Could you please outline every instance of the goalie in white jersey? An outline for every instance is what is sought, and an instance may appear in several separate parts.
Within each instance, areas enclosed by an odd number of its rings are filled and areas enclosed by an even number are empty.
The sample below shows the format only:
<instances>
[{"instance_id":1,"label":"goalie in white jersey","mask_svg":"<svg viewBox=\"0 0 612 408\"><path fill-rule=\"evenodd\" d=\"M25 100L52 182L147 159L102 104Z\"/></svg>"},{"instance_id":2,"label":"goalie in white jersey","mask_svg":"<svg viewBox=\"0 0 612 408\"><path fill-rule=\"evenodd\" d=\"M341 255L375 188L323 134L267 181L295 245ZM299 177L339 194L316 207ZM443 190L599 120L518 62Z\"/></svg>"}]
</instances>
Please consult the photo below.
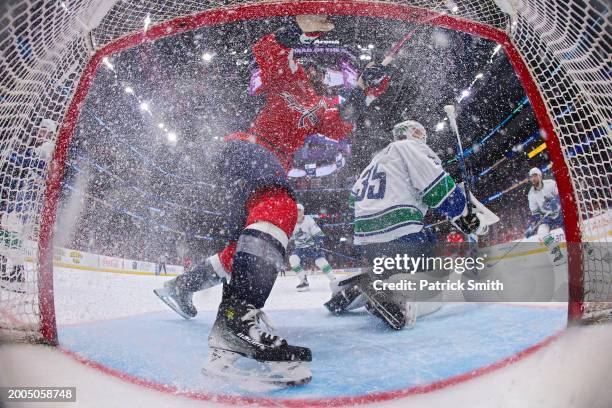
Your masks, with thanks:
<instances>
[{"instance_id":1,"label":"goalie in white jersey","mask_svg":"<svg viewBox=\"0 0 612 408\"><path fill-rule=\"evenodd\" d=\"M429 209L433 209L449 218L463 233L481 235L485 233L492 222L480 210L487 210L471 196L469 203L464 192L443 168L439 158L426 143L426 131L421 124L415 121L405 121L395 125L392 132L394 140L374 156L371 162L361 174L352 190L350 199L355 211L354 234L354 244L363 246L366 258L394 255L398 250L410 256L420 256L429 252L429 239L424 229L423 220ZM370 273L364 273L339 282L340 291L335 293L326 305L329 310L337 314L365 305L368 310L391 327L398 330L415 322L416 312L413 304L403 295L373 290ZM390 278L382 275L376 278Z\"/></svg>"},{"instance_id":2,"label":"goalie in white jersey","mask_svg":"<svg viewBox=\"0 0 612 408\"><path fill-rule=\"evenodd\" d=\"M294 242L295 248L292 254L289 258L290 266L300 280L300 282L297 287L297 291L305 291L309 289L309 284L306 275L306 273L302 267L302 261L308 259L312 259L317 267L333 282L334 276L332 272L332 268L325 256L322 247L324 236L323 232L312 217L304 214L304 206L301 204L297 204L298 215L297 222L292 237Z\"/></svg>"},{"instance_id":3,"label":"goalie in white jersey","mask_svg":"<svg viewBox=\"0 0 612 408\"><path fill-rule=\"evenodd\" d=\"M556 242L550 231L557 228L563 228L563 218L561 212L560 200L556 182L552 180L543 180L541 170L535 166L529 172L529 176L532 186L529 191L528 198L529 208L532 213L530 223L525 234L527 238L536 234L540 241L549 249L552 258L553 264L558 265L564 263L564 257L561 252L559 242Z\"/></svg>"}]
</instances>

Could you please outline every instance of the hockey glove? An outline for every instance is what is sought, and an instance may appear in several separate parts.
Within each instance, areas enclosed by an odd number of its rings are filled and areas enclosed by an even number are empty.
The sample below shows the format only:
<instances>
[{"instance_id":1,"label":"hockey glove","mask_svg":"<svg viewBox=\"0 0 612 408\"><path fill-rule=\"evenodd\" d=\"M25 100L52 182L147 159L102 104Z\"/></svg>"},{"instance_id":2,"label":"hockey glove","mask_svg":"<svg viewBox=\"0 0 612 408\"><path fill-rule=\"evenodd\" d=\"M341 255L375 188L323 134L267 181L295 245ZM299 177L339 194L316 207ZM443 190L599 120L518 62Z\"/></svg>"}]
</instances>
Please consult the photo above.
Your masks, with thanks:
<instances>
[{"instance_id":1,"label":"hockey glove","mask_svg":"<svg viewBox=\"0 0 612 408\"><path fill-rule=\"evenodd\" d=\"M480 221L476 214L472 213L464 216L461 216L455 221L458 227L463 233L467 234L471 234L476 232L480 226Z\"/></svg>"},{"instance_id":2,"label":"hockey glove","mask_svg":"<svg viewBox=\"0 0 612 408\"><path fill-rule=\"evenodd\" d=\"M367 89L368 88L374 88L380 86L384 79L389 77L390 73L390 68L378 64L373 66L367 67L364 70L362 74L362 78Z\"/></svg>"},{"instance_id":3,"label":"hockey glove","mask_svg":"<svg viewBox=\"0 0 612 408\"><path fill-rule=\"evenodd\" d=\"M486 232L481 227L481 223L479 218L472 205L468 203L464 211L461 215L457 217L452 220L459 230L465 234L470 234L475 233L480 236ZM471 206L470 210L468 210L467 206Z\"/></svg>"}]
</instances>

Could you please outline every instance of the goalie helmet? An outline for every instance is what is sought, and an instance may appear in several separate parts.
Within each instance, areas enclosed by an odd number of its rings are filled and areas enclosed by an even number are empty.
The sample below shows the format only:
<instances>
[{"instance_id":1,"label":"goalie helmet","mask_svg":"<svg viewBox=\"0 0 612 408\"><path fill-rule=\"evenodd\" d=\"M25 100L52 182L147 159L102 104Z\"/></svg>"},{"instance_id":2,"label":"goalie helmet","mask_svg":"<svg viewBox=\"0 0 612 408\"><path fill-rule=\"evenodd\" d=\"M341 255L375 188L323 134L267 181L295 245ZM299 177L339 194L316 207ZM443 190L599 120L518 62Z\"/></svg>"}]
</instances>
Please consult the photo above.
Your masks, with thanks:
<instances>
[{"instance_id":1,"label":"goalie helmet","mask_svg":"<svg viewBox=\"0 0 612 408\"><path fill-rule=\"evenodd\" d=\"M419 141L425 143L427 142L427 136L426 131L422 124L416 121L411 120L407 120L402 122L398 123L393 127L392 132L394 140L403 140L408 138Z\"/></svg>"}]
</instances>

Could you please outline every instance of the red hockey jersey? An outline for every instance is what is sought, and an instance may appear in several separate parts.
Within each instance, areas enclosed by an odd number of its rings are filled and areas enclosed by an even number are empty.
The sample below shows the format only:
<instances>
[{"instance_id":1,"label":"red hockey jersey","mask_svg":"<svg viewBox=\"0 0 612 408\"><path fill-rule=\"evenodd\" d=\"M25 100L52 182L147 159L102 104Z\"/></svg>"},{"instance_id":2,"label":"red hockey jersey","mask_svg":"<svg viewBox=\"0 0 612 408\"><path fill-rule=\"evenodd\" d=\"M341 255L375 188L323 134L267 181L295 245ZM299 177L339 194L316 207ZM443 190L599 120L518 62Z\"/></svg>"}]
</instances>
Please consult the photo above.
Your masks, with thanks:
<instances>
[{"instance_id":1,"label":"red hockey jersey","mask_svg":"<svg viewBox=\"0 0 612 408\"><path fill-rule=\"evenodd\" d=\"M353 130L353 124L342 121L337 105L329 98L319 95L315 92L305 71L293 58L293 51L277 43L274 34L269 34L260 39L253 47L253 53L261 71L262 84L257 93L266 95L266 104L259 113L250 129L246 132L240 132L229 135L224 139L229 140L239 139L257 143L274 152L287 171L291 164L294 152L302 147L307 136L317 132L335 140L343 139Z\"/></svg>"}]
</instances>

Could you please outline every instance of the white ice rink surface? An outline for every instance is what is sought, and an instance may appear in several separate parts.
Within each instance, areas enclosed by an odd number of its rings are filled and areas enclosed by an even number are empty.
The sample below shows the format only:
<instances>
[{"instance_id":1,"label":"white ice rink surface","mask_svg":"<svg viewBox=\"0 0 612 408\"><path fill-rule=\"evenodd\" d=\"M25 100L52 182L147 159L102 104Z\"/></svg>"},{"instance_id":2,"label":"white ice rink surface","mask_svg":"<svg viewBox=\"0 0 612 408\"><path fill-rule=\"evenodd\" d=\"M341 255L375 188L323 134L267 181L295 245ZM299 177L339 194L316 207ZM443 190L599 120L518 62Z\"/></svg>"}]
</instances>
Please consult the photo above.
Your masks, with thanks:
<instances>
[{"instance_id":1,"label":"white ice rink surface","mask_svg":"<svg viewBox=\"0 0 612 408\"><path fill-rule=\"evenodd\" d=\"M402 399L373 404L368 406L406 407L595 407L612 408L612 387L609 379L612 372L612 325L569 329L559 338L533 354L508 366L465 382L425 394L410 396ZM36 403L36 406L121 407L136 406L159 407L220 406L207 401L199 401L156 391L132 384L83 365L59 350L49 347L29 345L0 345L0 386L77 386L77 403ZM116 318L166 310L165 306L150 292L161 285L166 277L124 275L107 273L56 269L55 284L57 317L59 326ZM306 309L318 307L330 297L326 278L318 276L311 277L311 292L297 293L294 288L297 282L293 275L279 278L265 309ZM196 294L195 301L199 310L215 310L220 299L220 287ZM23 403L8 406L33 406ZM275 322L281 328L284 322Z\"/></svg>"}]
</instances>

